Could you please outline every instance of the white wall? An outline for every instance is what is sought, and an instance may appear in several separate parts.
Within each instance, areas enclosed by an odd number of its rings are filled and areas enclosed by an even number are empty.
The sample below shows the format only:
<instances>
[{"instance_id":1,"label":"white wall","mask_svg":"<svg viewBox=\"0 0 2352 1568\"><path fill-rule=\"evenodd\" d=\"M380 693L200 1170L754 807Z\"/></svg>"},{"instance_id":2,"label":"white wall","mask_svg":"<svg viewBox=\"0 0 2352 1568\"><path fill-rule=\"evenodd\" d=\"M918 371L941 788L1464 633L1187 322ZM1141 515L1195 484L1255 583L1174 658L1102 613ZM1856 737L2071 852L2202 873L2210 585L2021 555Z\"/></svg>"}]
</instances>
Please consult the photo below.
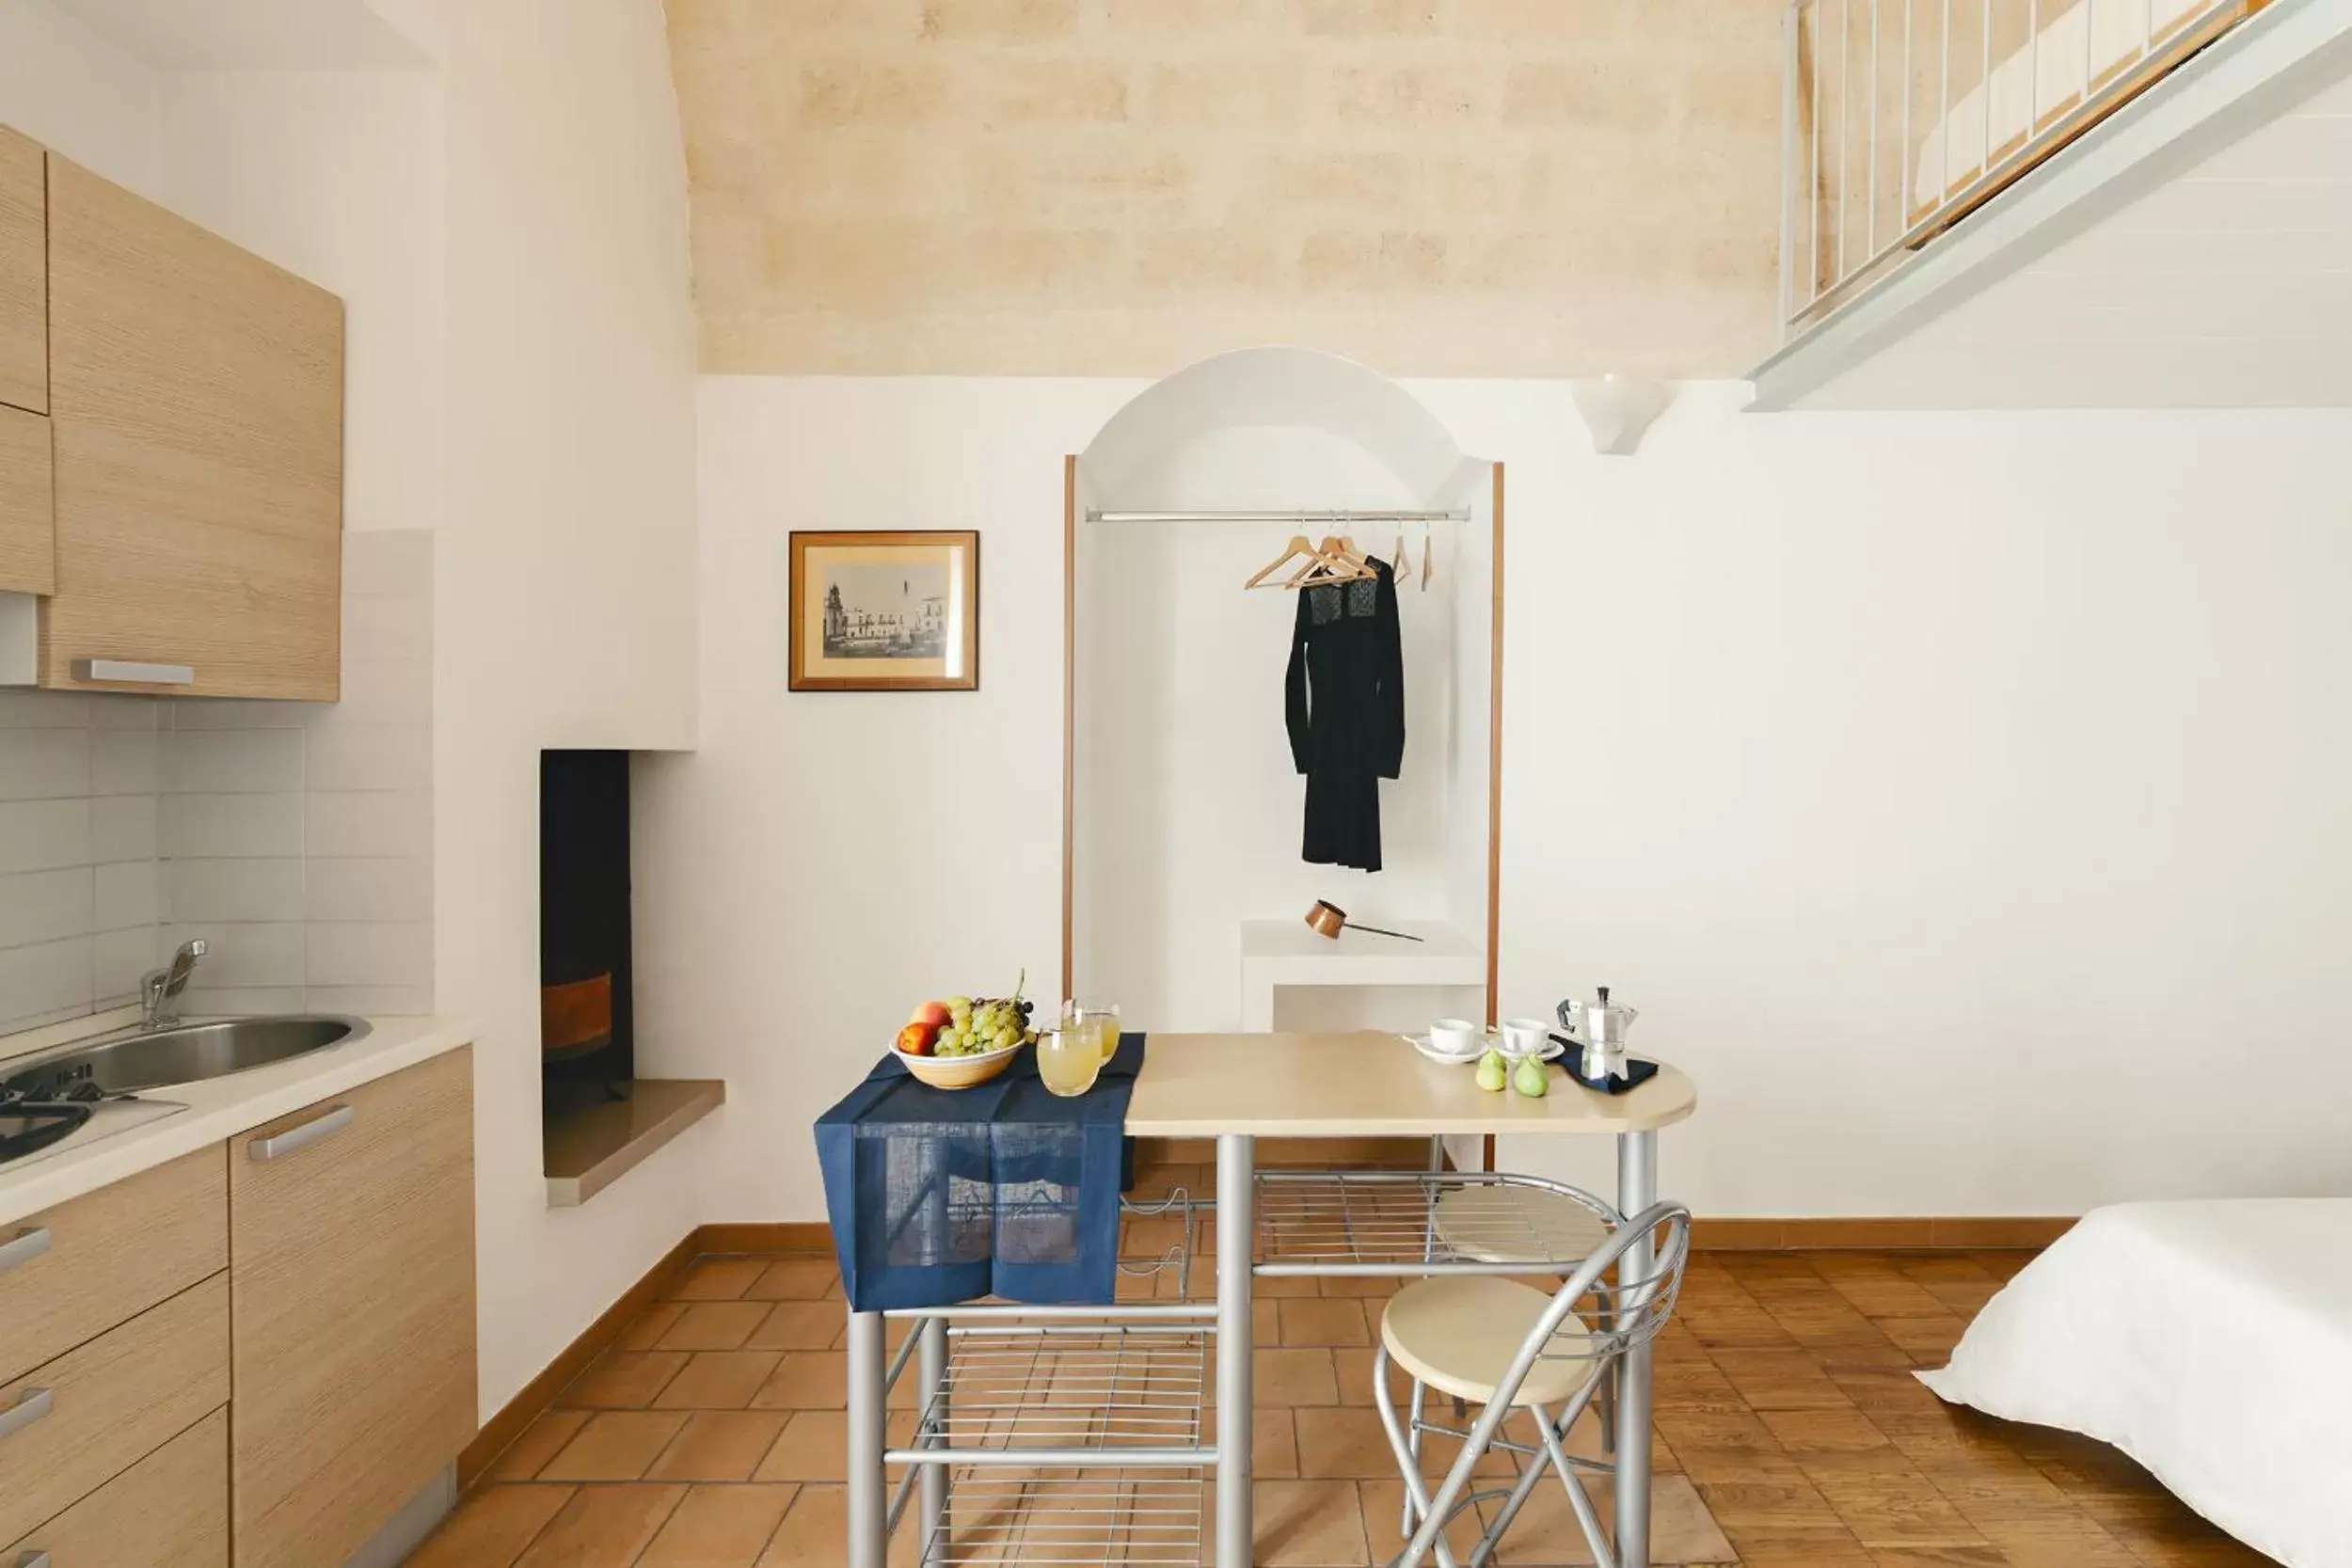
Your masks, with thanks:
<instances>
[{"instance_id":1,"label":"white wall","mask_svg":"<svg viewBox=\"0 0 2352 1568\"><path fill-rule=\"evenodd\" d=\"M541 748L691 746L696 729L693 359L683 159L659 0L408 0L398 18L441 51L448 103L449 512L437 550L436 722L437 981L441 1007L476 1022L482 1407L493 1412L702 1219L699 1176L708 1124L670 1145L587 1207L547 1210L539 1137L537 781ZM668 1071L667 1043L640 1029L639 1070Z\"/></svg>"},{"instance_id":2,"label":"white wall","mask_svg":"<svg viewBox=\"0 0 2352 1568\"><path fill-rule=\"evenodd\" d=\"M2067 1213L2120 1197L2352 1191L2352 1071L2338 933L2352 893L2352 816L2342 804L2352 723L2339 692L2352 641L2335 589L2352 566L2339 477L2346 412L1738 416L1727 388L1685 395L1629 461L1591 457L1562 388L1488 384L1428 389L1467 445L1512 456L1505 713L1502 1008L1524 1013L1601 982L1645 1011L1634 1042L1687 1065L1702 1087L1696 1120L1665 1138L1668 1185L1711 1214ZM2246 1086L2225 1089L2209 1065L2219 1053Z\"/></svg>"},{"instance_id":3,"label":"white wall","mask_svg":"<svg viewBox=\"0 0 2352 1568\"><path fill-rule=\"evenodd\" d=\"M160 78L151 68L49 0L10 0L0 8L0 122L51 147L102 176L151 198L159 196L161 171Z\"/></svg>"},{"instance_id":4,"label":"white wall","mask_svg":"<svg viewBox=\"0 0 2352 1568\"><path fill-rule=\"evenodd\" d=\"M916 1001L957 990L1003 992L1025 965L1032 998L1051 998L1059 963L1062 454L1079 451L1136 386L1123 382L705 378L701 387L703 744L697 752L643 763L636 773L636 999L640 1060L656 1051L668 1072L726 1077L730 1095L704 1220L820 1218L809 1123L870 1065ZM980 688L976 693L787 694L785 622L787 533L794 529L979 529Z\"/></svg>"},{"instance_id":5,"label":"white wall","mask_svg":"<svg viewBox=\"0 0 2352 1568\"><path fill-rule=\"evenodd\" d=\"M1733 388L1692 388L1630 460L1592 457L1563 386L1452 382L1415 386L1465 448L1509 465L1502 999L1508 1015L1605 982L1644 1011L1635 1042L1689 1066L1702 1085L1699 1116L1665 1137L1666 1187L1709 1214L2057 1213L2127 1196L2338 1190L2352 1186L2343 1109L2352 1086L2337 936L2352 894L2352 818L2340 804L2352 721L2334 691L2352 647L2335 587L2352 567L2336 474L2349 414L1739 415ZM1057 933L1059 461L1135 389L1129 383L706 379L703 389L705 749L651 769L641 802L641 1026L689 1070L725 1074L733 1093L709 1219L820 1216L807 1124L869 1064L915 998L1051 971ZM977 527L983 531L983 689L976 696L791 696L783 691L783 536L792 527ZM2195 1022L2218 1013L2272 1092L2217 1093Z\"/></svg>"}]
</instances>

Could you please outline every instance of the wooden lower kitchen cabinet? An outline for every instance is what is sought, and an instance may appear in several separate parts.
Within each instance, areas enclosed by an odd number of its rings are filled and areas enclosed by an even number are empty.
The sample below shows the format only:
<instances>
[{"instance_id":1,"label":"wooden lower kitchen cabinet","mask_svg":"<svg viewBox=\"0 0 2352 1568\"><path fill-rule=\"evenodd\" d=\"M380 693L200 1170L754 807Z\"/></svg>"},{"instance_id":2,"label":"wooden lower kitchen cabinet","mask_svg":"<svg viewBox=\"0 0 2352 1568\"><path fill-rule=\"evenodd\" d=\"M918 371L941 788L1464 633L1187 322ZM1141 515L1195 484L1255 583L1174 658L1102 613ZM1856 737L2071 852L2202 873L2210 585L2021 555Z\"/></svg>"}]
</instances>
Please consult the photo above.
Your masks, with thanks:
<instances>
[{"instance_id":1,"label":"wooden lower kitchen cabinet","mask_svg":"<svg viewBox=\"0 0 2352 1568\"><path fill-rule=\"evenodd\" d=\"M74 1505L0 1551L0 1563L38 1562L45 1568L227 1568L229 1558L228 1489L228 1412L219 1408Z\"/></svg>"},{"instance_id":2,"label":"wooden lower kitchen cabinet","mask_svg":"<svg viewBox=\"0 0 2352 1568\"><path fill-rule=\"evenodd\" d=\"M14 1538L89 1495L222 1404L228 1397L229 1288L217 1274L0 1388L0 1539Z\"/></svg>"},{"instance_id":3,"label":"wooden lower kitchen cabinet","mask_svg":"<svg viewBox=\"0 0 2352 1568\"><path fill-rule=\"evenodd\" d=\"M227 1268L228 1221L224 1149L215 1144L11 1225L0 1226L0 1380L19 1377Z\"/></svg>"},{"instance_id":4,"label":"wooden lower kitchen cabinet","mask_svg":"<svg viewBox=\"0 0 2352 1568\"><path fill-rule=\"evenodd\" d=\"M232 1140L229 1151L231 1308L231 1543L236 1568L314 1568L345 1560L453 1460L476 1430L471 1049L460 1049L333 1098Z\"/></svg>"}]
</instances>

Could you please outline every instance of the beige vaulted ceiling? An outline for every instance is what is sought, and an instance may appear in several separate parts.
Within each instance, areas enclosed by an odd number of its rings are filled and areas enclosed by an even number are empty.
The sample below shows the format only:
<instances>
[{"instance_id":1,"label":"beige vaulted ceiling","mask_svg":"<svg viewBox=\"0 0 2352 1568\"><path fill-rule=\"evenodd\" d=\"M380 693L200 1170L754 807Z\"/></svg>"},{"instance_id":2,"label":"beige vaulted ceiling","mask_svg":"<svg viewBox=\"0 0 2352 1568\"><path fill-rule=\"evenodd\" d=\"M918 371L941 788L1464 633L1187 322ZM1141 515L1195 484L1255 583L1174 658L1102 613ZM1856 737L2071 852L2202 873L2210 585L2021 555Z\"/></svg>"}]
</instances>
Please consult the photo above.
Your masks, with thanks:
<instances>
[{"instance_id":1,"label":"beige vaulted ceiling","mask_svg":"<svg viewBox=\"0 0 2352 1568\"><path fill-rule=\"evenodd\" d=\"M1226 348L1281 341L1343 353L1394 374L1738 373L1773 343L1783 7L1778 0L667 0L674 66L688 149L703 367L720 372L1156 374Z\"/></svg>"},{"instance_id":2,"label":"beige vaulted ceiling","mask_svg":"<svg viewBox=\"0 0 2352 1568\"><path fill-rule=\"evenodd\" d=\"M1737 374L1774 342L1783 8L1779 0L668 0L670 40L693 193L693 270L704 370L783 373L1155 373L1246 343L1298 343L1351 355L1389 372L1535 377L1599 371Z\"/></svg>"}]
</instances>

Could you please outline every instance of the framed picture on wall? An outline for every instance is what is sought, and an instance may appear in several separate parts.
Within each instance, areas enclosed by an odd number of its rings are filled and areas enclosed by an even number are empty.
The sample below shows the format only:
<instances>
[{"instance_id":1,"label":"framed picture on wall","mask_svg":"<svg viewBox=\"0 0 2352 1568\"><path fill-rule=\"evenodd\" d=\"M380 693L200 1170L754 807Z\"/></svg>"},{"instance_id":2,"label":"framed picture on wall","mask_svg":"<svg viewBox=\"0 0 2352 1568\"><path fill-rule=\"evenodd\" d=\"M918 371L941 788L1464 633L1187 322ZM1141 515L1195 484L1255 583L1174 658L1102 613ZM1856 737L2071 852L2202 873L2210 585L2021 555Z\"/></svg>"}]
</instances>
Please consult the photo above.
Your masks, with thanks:
<instances>
[{"instance_id":1,"label":"framed picture on wall","mask_svg":"<svg viewBox=\"0 0 2352 1568\"><path fill-rule=\"evenodd\" d=\"M788 687L793 691L972 690L977 688L978 534L972 531L822 532L794 531L789 537Z\"/></svg>"}]
</instances>

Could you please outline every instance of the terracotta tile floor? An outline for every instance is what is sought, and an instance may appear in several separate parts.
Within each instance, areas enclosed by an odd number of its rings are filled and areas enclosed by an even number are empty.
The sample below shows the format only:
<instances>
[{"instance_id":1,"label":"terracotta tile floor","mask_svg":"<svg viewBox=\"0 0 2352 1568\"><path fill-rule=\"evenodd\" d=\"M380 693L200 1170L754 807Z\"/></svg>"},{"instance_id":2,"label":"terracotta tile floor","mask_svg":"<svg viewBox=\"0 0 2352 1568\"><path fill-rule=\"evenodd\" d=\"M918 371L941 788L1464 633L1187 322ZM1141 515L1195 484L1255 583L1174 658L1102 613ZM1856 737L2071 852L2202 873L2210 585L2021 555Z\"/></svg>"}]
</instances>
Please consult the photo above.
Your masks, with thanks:
<instances>
[{"instance_id":1,"label":"terracotta tile floor","mask_svg":"<svg viewBox=\"0 0 2352 1568\"><path fill-rule=\"evenodd\" d=\"M1659 1351L1657 1434L1661 1549L1677 1509L1681 1539L1720 1544L1684 1561L1724 1561L1723 1541L1748 1568L2172 1568L2266 1562L2190 1513L2132 1463L2102 1444L1947 1408L1909 1375L1915 1366L1939 1364L1970 1316L2028 1254L1851 1252L1700 1254ZM704 1259L512 1447L442 1529L409 1560L417 1568L627 1568L832 1564L842 1560L842 1294L828 1259ZM1365 1282L1266 1281L1290 1292L1263 1302L1258 1324L1256 1462L1261 1563L1276 1568L1384 1563L1395 1549L1399 1490L1369 1402L1370 1351L1383 1295L1339 1295ZM1505 1565L1586 1563L1564 1498L1547 1485L1503 1544ZM1195 1293L1211 1290L1209 1269L1196 1266ZM895 1441L912 1423L894 1414Z\"/></svg>"}]
</instances>

